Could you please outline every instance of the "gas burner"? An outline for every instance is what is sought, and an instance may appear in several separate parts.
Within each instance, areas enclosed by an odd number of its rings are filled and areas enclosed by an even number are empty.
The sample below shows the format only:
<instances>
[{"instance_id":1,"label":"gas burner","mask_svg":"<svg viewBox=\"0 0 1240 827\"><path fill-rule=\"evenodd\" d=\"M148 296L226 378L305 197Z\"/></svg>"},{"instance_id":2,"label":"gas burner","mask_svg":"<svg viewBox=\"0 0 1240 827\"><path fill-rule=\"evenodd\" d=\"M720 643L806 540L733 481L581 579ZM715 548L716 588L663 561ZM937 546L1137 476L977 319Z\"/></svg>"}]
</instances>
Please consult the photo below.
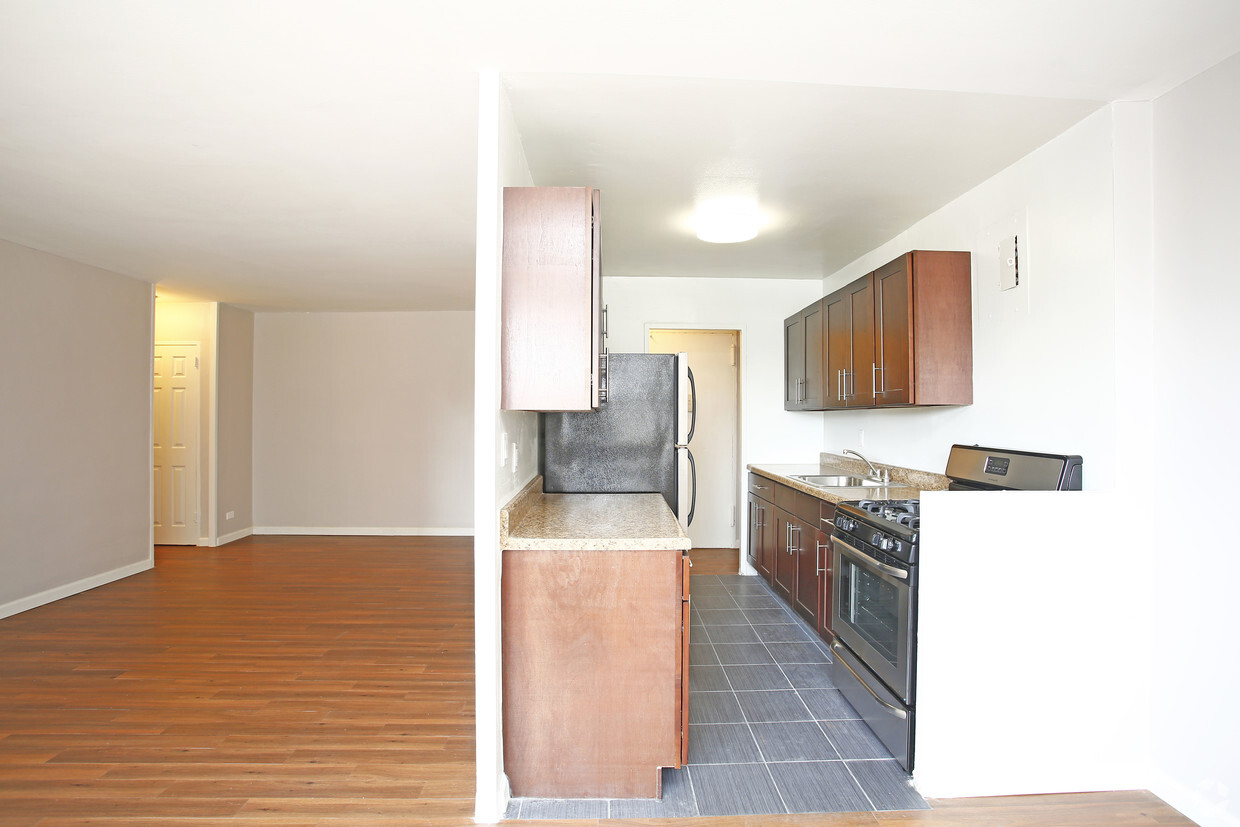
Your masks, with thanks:
<instances>
[{"instance_id":1,"label":"gas burner","mask_svg":"<svg viewBox=\"0 0 1240 827\"><path fill-rule=\"evenodd\" d=\"M890 553L907 562L916 563L916 549L920 527L920 502L916 499L900 500L864 500L839 504L834 524L837 530L854 534L854 541L866 543L884 553Z\"/></svg>"},{"instance_id":2,"label":"gas burner","mask_svg":"<svg viewBox=\"0 0 1240 827\"><path fill-rule=\"evenodd\" d=\"M909 525L908 519L916 519L919 515L919 499L907 499L905 500L861 500L856 504L858 508L881 519L895 522L905 525Z\"/></svg>"}]
</instances>

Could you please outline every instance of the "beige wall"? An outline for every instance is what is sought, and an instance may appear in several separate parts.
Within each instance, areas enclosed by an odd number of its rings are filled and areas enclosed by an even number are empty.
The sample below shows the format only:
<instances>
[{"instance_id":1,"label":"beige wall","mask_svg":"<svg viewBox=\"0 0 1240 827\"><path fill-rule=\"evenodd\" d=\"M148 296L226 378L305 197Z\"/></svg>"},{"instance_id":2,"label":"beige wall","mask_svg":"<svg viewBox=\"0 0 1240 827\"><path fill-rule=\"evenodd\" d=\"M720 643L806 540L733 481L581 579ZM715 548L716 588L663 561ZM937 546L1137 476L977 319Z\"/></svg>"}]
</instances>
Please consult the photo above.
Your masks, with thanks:
<instances>
[{"instance_id":1,"label":"beige wall","mask_svg":"<svg viewBox=\"0 0 1240 827\"><path fill-rule=\"evenodd\" d=\"M216 474L217 486L217 506L213 515L218 543L224 543L251 533L253 526L253 397L255 316L252 312L221 304L218 308L217 385L216 437L218 446Z\"/></svg>"},{"instance_id":2,"label":"beige wall","mask_svg":"<svg viewBox=\"0 0 1240 827\"><path fill-rule=\"evenodd\" d=\"M0 457L0 616L6 616L142 570L152 565L151 512L152 285L0 240Z\"/></svg>"},{"instance_id":3,"label":"beige wall","mask_svg":"<svg viewBox=\"0 0 1240 827\"><path fill-rule=\"evenodd\" d=\"M472 532L473 456L471 434L473 371L473 313L465 311L371 313L259 313L254 319L253 494L255 533L332 533L459 534Z\"/></svg>"},{"instance_id":4,"label":"beige wall","mask_svg":"<svg viewBox=\"0 0 1240 827\"><path fill-rule=\"evenodd\" d=\"M217 304L213 302L172 302L157 298L155 305L155 344L198 342L200 363L199 376L199 391L198 512L202 517L199 524L199 545L210 545L209 519L213 511L212 493L214 484L211 478L212 441L214 437L211 426L215 403L215 367L217 343Z\"/></svg>"}]
</instances>

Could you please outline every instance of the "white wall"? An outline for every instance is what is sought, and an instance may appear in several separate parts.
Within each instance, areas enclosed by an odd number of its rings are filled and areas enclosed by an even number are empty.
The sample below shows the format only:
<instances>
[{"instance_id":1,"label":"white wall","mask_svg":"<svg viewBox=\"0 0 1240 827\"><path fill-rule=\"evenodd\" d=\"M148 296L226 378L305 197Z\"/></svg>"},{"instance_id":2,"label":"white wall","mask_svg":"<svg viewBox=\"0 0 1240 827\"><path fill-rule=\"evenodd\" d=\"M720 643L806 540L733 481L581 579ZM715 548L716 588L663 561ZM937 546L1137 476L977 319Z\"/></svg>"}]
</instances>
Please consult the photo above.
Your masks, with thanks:
<instances>
[{"instance_id":1,"label":"white wall","mask_svg":"<svg viewBox=\"0 0 1240 827\"><path fill-rule=\"evenodd\" d=\"M502 187L533 185L511 109L495 72L480 72L479 91L478 206L476 254L475 330L476 368L474 420L475 470L474 505L475 547L476 819L488 823L500 820L511 794L503 769L502 738L502 671L500 589L502 558L499 546L498 512L536 473L539 448L537 414L500 410L500 316L502 213ZM516 445L518 463L502 459L502 442Z\"/></svg>"},{"instance_id":2,"label":"white wall","mask_svg":"<svg viewBox=\"0 0 1240 827\"><path fill-rule=\"evenodd\" d=\"M153 563L151 498L153 290L150 284L0 240L0 442L0 618L20 612L151 567Z\"/></svg>"},{"instance_id":3,"label":"white wall","mask_svg":"<svg viewBox=\"0 0 1240 827\"><path fill-rule=\"evenodd\" d=\"M216 473L217 487L216 506L211 515L214 528L212 534L220 544L251 534L253 527L253 462L254 316L252 312L228 305L219 305L218 310L217 363L216 456Z\"/></svg>"},{"instance_id":4,"label":"white wall","mask_svg":"<svg viewBox=\"0 0 1240 827\"><path fill-rule=\"evenodd\" d=\"M381 313L259 313L254 319L253 494L255 533L467 534L471 532L472 450L469 413L472 409L473 353L473 314L465 311Z\"/></svg>"},{"instance_id":5,"label":"white wall","mask_svg":"<svg viewBox=\"0 0 1240 827\"><path fill-rule=\"evenodd\" d=\"M649 327L739 330L741 355L740 384L740 464L738 502L744 503L747 489L747 463L816 462L822 447L821 415L783 410L783 319L821 296L821 282L814 280L655 278L610 276L603 279L603 297L609 309L609 348L612 353L645 352ZM746 542L747 525L741 527L742 549ZM742 554L742 566L750 572Z\"/></svg>"},{"instance_id":6,"label":"white wall","mask_svg":"<svg viewBox=\"0 0 1240 827\"><path fill-rule=\"evenodd\" d=\"M859 449L873 460L942 472L952 442L1083 455L1085 488L1103 491L1114 486L1116 455L1114 432L1116 359L1112 121L1109 107L1095 114L825 281L826 293L913 249L966 250L973 258L974 405L959 408L832 412L823 415L826 450ZM996 246L1000 235L1019 225L1022 237L1022 286L1006 293L998 289Z\"/></svg>"},{"instance_id":7,"label":"white wall","mask_svg":"<svg viewBox=\"0 0 1240 827\"><path fill-rule=\"evenodd\" d=\"M1214 481L1200 491L1227 516L1199 531L1170 530L1165 517L1153 563L1159 600L1150 654L1160 664L1154 669L1151 725L1156 775L1151 789L1201 824L1240 825L1240 763L1236 747L1240 711L1232 700L1240 675L1235 598L1240 576L1240 545L1229 526L1240 492L1240 441L1236 434L1236 412L1240 399L1237 377L1236 309L1240 304L1235 245L1240 218L1237 196L1240 174L1236 137L1240 132L1240 56L1235 56L1153 102L1155 312L1148 333L1157 348L1144 401L1153 406L1158 427L1145 446L1161 467L1200 473Z\"/></svg>"},{"instance_id":8,"label":"white wall","mask_svg":"<svg viewBox=\"0 0 1240 827\"><path fill-rule=\"evenodd\" d=\"M213 423L216 401L217 304L213 302L180 302L157 299L155 305L155 343L184 343L197 342L200 362L199 376L199 390L198 512L200 518L198 545L210 545L212 535L210 525L214 507L213 494L215 483L212 472L215 453Z\"/></svg>"}]
</instances>

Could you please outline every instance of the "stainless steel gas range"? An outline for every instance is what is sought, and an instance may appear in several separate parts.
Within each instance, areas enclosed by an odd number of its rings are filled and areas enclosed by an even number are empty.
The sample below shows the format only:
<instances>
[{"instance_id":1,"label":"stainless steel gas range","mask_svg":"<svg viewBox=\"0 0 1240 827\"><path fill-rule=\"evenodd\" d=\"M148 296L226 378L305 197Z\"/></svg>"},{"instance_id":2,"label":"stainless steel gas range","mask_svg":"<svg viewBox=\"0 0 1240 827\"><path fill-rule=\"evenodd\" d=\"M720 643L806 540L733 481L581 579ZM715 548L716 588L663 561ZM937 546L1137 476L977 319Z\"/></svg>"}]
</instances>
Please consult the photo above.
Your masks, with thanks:
<instances>
[{"instance_id":1,"label":"stainless steel gas range","mask_svg":"<svg viewBox=\"0 0 1240 827\"><path fill-rule=\"evenodd\" d=\"M865 500L840 504L836 511L832 543L834 578L833 613L831 621L834 683L902 766L911 773L914 761L920 513L919 499L902 500ZM1081 488L1081 457L956 445L951 448L947 469L951 490L1076 490Z\"/></svg>"}]
</instances>

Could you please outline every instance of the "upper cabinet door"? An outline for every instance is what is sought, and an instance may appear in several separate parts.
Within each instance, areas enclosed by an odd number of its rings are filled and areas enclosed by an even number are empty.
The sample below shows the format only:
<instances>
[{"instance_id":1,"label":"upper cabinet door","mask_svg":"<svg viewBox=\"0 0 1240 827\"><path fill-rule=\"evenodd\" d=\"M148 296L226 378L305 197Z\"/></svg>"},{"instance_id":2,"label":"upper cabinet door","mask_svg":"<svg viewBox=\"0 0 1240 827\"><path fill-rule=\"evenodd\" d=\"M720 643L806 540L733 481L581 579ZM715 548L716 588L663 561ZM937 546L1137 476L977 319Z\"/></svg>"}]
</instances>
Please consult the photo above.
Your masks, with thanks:
<instances>
[{"instance_id":1,"label":"upper cabinet door","mask_svg":"<svg viewBox=\"0 0 1240 827\"><path fill-rule=\"evenodd\" d=\"M805 323L802 314L798 312L784 320L785 388L784 409L789 410L803 410L805 374Z\"/></svg>"},{"instance_id":2,"label":"upper cabinet door","mask_svg":"<svg viewBox=\"0 0 1240 827\"><path fill-rule=\"evenodd\" d=\"M846 407L847 394L845 377L852 365L851 302L849 294L841 289L823 299L824 315L825 372L824 407L829 409Z\"/></svg>"},{"instance_id":3,"label":"upper cabinet door","mask_svg":"<svg viewBox=\"0 0 1240 827\"><path fill-rule=\"evenodd\" d=\"M850 301L851 341L852 361L845 378L846 404L851 407L871 406L875 404L874 389L871 370L876 346L874 284L872 274L861 278L844 288Z\"/></svg>"},{"instance_id":4,"label":"upper cabinet door","mask_svg":"<svg viewBox=\"0 0 1240 827\"><path fill-rule=\"evenodd\" d=\"M911 403L914 378L911 373L913 362L912 315L910 301L912 293L912 254L907 254L878 270L874 273L876 328L875 357L871 368L875 405L898 405Z\"/></svg>"},{"instance_id":5,"label":"upper cabinet door","mask_svg":"<svg viewBox=\"0 0 1240 827\"><path fill-rule=\"evenodd\" d=\"M820 300L802 310L805 342L803 400L802 408L809 410L821 410L825 405L824 368L825 351L824 346L824 302Z\"/></svg>"},{"instance_id":6,"label":"upper cabinet door","mask_svg":"<svg viewBox=\"0 0 1240 827\"><path fill-rule=\"evenodd\" d=\"M601 339L601 283L598 216L598 192L590 188L532 187L504 189L501 316L502 408L510 410L549 411L589 411L599 406Z\"/></svg>"}]
</instances>

